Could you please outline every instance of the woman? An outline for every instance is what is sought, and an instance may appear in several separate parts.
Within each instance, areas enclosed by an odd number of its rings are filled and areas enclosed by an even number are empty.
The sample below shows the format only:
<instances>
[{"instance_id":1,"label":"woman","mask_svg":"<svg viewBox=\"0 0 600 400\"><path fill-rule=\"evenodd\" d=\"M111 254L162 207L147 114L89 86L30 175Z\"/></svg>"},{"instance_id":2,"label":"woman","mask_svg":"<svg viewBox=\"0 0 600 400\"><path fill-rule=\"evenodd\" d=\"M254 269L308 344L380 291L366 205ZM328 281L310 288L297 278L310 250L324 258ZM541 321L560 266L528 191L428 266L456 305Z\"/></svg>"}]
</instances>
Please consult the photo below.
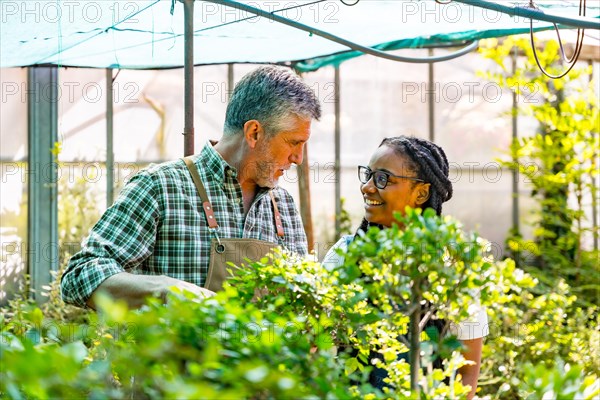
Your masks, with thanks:
<instances>
[{"instance_id":1,"label":"woman","mask_svg":"<svg viewBox=\"0 0 600 400\"><path fill-rule=\"evenodd\" d=\"M445 153L440 147L427 140L411 137L400 136L384 139L373 155L368 166L359 166L359 177L364 200L365 216L359 230L365 231L372 226L386 228L395 223L394 212L404 213L406 207L427 209L431 208L441 215L442 204L452 197L452 184L448 177L449 167ZM472 398L475 394L481 361L482 339L487 328L487 316L484 309L479 308L476 319L459 325L457 335L465 347L463 354L466 359L473 361L474 365L465 366L460 371L463 377L463 383L470 385L473 389L467 398ZM336 249L346 249L354 236L345 236L325 256L323 263L334 267L343 264L343 259L336 253ZM380 383L382 377L380 376L374 380Z\"/></svg>"}]
</instances>

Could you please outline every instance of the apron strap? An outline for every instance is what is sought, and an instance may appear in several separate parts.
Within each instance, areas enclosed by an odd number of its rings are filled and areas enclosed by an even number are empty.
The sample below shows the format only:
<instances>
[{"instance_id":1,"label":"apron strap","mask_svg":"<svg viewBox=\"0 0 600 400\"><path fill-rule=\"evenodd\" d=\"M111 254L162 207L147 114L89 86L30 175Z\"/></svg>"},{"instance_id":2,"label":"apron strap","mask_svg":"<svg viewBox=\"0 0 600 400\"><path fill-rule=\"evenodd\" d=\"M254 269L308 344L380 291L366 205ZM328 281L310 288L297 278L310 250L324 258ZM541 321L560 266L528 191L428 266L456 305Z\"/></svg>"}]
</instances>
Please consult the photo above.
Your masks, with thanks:
<instances>
[{"instance_id":1,"label":"apron strap","mask_svg":"<svg viewBox=\"0 0 600 400\"><path fill-rule=\"evenodd\" d=\"M211 204L207 193L203 185L196 167L194 163L191 159L191 157L184 157L183 160L191 175L196 188L202 202L202 204L209 227L209 228L214 229L218 228L218 224L215 217L213 212L213 208Z\"/></svg>"},{"instance_id":2,"label":"apron strap","mask_svg":"<svg viewBox=\"0 0 600 400\"><path fill-rule=\"evenodd\" d=\"M284 233L282 224L281 220L281 216L279 212L275 198L273 193L270 189L269 193L272 203L274 212L275 224L277 232L277 234L280 238L284 237Z\"/></svg>"},{"instance_id":3,"label":"apron strap","mask_svg":"<svg viewBox=\"0 0 600 400\"><path fill-rule=\"evenodd\" d=\"M209 197L203 185L197 169L191 158L192 156L182 158L191 175L196 188L202 202L202 205L208 222L209 228L213 229L218 228L218 224L214 215L213 208L210 202ZM272 190L270 190L269 193L273 207L277 235L281 238L285 236L281 220L281 216Z\"/></svg>"}]
</instances>

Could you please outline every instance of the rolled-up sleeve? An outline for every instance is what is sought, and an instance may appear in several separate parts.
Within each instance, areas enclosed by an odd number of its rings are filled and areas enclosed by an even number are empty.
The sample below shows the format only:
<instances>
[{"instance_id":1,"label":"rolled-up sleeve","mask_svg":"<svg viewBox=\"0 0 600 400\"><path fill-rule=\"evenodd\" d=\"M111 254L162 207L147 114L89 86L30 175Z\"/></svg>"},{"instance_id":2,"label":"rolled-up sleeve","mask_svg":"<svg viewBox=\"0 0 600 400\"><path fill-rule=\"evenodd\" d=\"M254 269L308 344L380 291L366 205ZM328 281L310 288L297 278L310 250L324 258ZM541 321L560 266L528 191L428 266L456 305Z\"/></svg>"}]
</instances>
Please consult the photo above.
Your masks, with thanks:
<instances>
[{"instance_id":1,"label":"rolled-up sleeve","mask_svg":"<svg viewBox=\"0 0 600 400\"><path fill-rule=\"evenodd\" d=\"M61 294L64 301L77 306L84 307L92 294L104 280L116 274L136 268L152 254L158 225L160 212L157 191L158 185L154 184L152 176L143 170L128 182L115 202L103 215L93 228L81 251L74 255L70 260L61 280Z\"/></svg>"}]
</instances>

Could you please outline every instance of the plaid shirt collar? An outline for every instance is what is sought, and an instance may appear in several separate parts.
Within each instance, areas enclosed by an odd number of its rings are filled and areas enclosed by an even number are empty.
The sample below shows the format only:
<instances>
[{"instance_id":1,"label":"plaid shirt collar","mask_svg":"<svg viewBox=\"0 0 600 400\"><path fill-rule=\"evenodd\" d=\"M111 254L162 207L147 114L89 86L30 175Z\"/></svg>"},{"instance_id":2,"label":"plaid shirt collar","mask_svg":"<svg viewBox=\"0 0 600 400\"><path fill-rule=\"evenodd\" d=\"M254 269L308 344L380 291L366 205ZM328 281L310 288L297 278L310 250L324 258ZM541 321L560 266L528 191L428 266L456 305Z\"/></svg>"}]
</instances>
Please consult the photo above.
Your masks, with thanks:
<instances>
[{"instance_id":1,"label":"plaid shirt collar","mask_svg":"<svg viewBox=\"0 0 600 400\"><path fill-rule=\"evenodd\" d=\"M209 141L203 147L198 158L196 159L196 163L200 160L202 160L203 167L207 170L208 174L212 175L219 184L223 186L225 179L225 175L228 171L232 171L231 176L236 179L237 175L237 171L234 167L230 166L214 148L216 141Z\"/></svg>"},{"instance_id":2,"label":"plaid shirt collar","mask_svg":"<svg viewBox=\"0 0 600 400\"><path fill-rule=\"evenodd\" d=\"M234 180L237 180L238 173L237 169L226 162L220 154L213 147L219 142L211 140L205 144L195 162L198 163L201 159L203 166L200 168L205 168L208 174L211 174L220 185L224 185L227 178L226 176L229 172L229 177ZM256 194L254 201L258 200L268 193L272 189L263 187L260 187ZM277 202L279 201L279 197L275 190L274 194Z\"/></svg>"}]
</instances>

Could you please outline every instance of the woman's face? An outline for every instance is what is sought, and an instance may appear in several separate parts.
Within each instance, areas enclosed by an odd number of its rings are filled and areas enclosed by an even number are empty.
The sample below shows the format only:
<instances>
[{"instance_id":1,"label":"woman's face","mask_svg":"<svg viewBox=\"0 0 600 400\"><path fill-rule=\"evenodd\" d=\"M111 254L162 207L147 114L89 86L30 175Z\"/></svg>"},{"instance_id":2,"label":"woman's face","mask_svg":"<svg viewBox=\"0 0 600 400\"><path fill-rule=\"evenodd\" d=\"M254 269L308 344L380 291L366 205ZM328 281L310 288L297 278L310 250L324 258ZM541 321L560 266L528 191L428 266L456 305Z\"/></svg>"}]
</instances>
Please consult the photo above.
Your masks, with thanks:
<instances>
[{"instance_id":1,"label":"woman's face","mask_svg":"<svg viewBox=\"0 0 600 400\"><path fill-rule=\"evenodd\" d=\"M404 214L406 205L414 209L426 202L429 196L429 188L430 184L418 182L408 179L389 176L387 185L384 189L380 189L375 186L373 177L366 183L361 185L361 191L363 195L365 211L365 218L371 223L390 227L395 220L393 213L398 212ZM417 178L417 172L412 170L406 156L400 156L389 146L383 145L378 148L373 155L368 166L373 172L378 170L388 172L394 175Z\"/></svg>"}]
</instances>

